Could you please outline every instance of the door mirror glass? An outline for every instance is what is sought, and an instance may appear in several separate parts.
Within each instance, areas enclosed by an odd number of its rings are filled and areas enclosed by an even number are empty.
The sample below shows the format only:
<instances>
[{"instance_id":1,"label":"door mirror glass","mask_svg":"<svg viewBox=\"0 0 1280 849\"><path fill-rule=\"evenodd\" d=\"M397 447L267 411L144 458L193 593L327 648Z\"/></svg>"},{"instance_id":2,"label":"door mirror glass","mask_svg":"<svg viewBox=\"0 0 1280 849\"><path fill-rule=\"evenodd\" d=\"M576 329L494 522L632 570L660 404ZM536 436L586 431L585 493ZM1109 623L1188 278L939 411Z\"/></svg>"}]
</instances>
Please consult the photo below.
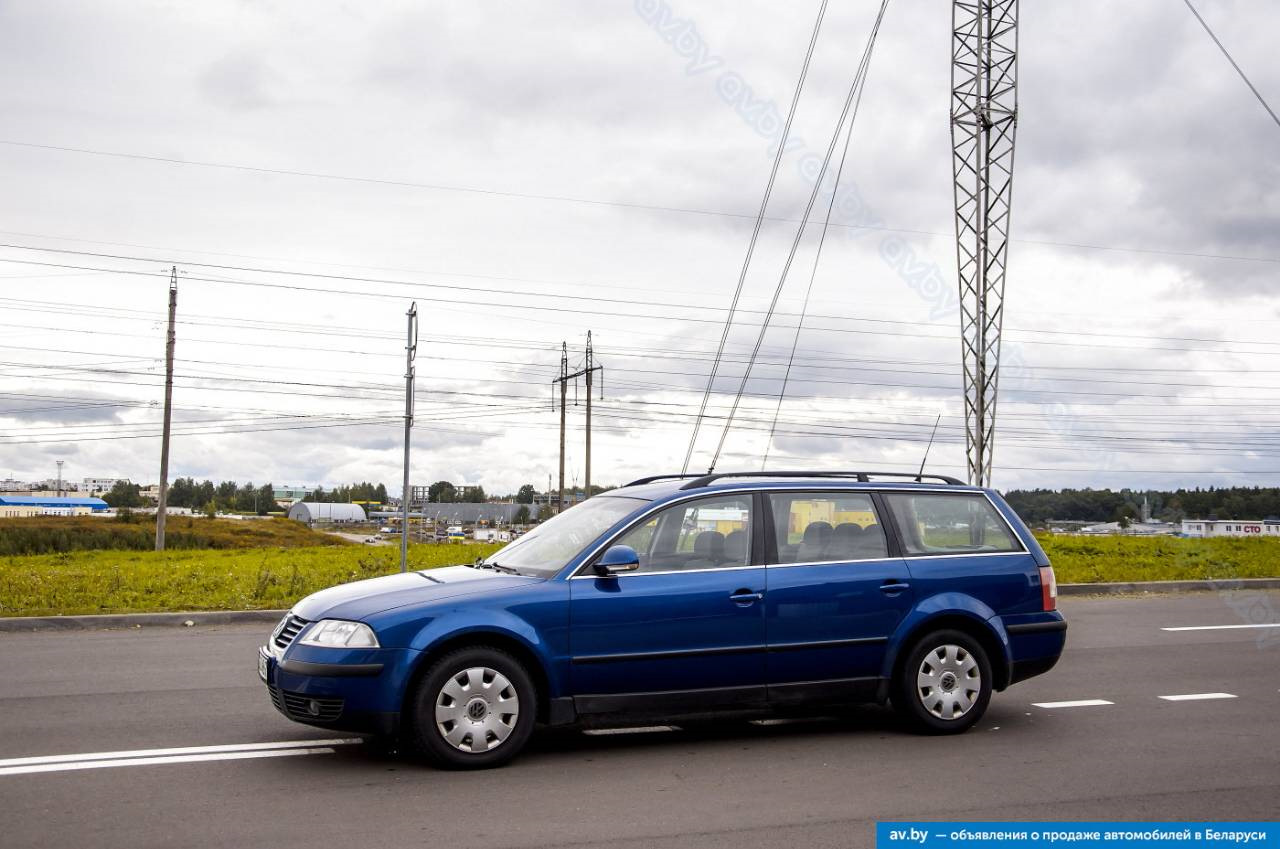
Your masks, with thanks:
<instances>
[{"instance_id":1,"label":"door mirror glass","mask_svg":"<svg viewBox=\"0 0 1280 849\"><path fill-rule=\"evenodd\" d=\"M638 570L640 565L638 553L632 547L625 545L615 545L608 548L595 564L594 568L597 574L605 577Z\"/></svg>"}]
</instances>

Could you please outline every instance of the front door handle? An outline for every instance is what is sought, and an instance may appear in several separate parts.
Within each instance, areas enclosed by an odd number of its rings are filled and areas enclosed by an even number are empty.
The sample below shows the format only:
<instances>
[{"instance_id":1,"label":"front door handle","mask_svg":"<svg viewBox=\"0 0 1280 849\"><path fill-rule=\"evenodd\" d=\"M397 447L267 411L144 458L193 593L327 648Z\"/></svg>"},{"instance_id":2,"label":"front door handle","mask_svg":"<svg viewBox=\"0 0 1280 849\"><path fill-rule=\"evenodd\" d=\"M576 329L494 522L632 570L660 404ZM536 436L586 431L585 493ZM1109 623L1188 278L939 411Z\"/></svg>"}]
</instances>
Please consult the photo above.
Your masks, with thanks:
<instances>
[{"instance_id":1,"label":"front door handle","mask_svg":"<svg viewBox=\"0 0 1280 849\"><path fill-rule=\"evenodd\" d=\"M904 581L890 580L883 584L879 588L881 592L892 595L903 591L909 588L909 583Z\"/></svg>"},{"instance_id":2,"label":"front door handle","mask_svg":"<svg viewBox=\"0 0 1280 849\"><path fill-rule=\"evenodd\" d=\"M745 588L734 591L730 596L731 601L741 606L748 606L756 601L763 600L763 592L755 591Z\"/></svg>"}]
</instances>

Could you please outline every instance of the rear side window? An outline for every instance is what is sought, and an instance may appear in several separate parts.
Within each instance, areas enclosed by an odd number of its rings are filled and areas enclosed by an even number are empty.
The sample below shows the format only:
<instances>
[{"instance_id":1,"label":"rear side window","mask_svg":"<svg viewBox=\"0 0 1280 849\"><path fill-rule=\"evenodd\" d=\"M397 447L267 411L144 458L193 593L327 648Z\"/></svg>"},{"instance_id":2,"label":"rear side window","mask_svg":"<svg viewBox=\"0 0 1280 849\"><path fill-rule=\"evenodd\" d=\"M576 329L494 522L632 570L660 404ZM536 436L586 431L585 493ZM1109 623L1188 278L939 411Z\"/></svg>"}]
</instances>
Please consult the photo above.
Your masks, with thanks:
<instances>
[{"instance_id":1,"label":"rear side window","mask_svg":"<svg viewBox=\"0 0 1280 849\"><path fill-rule=\"evenodd\" d=\"M1010 531L1005 521L984 495L969 493L893 493L885 496L903 537L904 554L914 555L1015 552L1022 551L1023 547Z\"/></svg>"},{"instance_id":2,"label":"rear side window","mask_svg":"<svg viewBox=\"0 0 1280 849\"><path fill-rule=\"evenodd\" d=\"M861 493L815 492L811 493L770 493L768 497L773 520L780 564L839 562L883 558L887 557L886 538L870 495Z\"/></svg>"},{"instance_id":3,"label":"rear side window","mask_svg":"<svg viewBox=\"0 0 1280 849\"><path fill-rule=\"evenodd\" d=\"M660 511L624 534L616 543L629 546L638 552L640 564L639 572L658 572L740 567L749 565L752 501L751 496L730 496L683 502Z\"/></svg>"}]
</instances>

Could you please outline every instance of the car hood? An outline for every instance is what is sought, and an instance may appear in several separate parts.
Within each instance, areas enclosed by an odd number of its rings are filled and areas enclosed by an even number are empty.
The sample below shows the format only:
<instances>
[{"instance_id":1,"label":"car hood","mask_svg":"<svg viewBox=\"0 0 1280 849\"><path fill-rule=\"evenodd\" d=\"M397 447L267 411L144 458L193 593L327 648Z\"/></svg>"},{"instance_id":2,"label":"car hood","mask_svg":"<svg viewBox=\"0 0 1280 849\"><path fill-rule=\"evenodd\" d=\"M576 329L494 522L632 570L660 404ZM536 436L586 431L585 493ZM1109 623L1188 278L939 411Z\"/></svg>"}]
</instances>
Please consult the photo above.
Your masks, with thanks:
<instances>
[{"instance_id":1,"label":"car hood","mask_svg":"<svg viewBox=\"0 0 1280 849\"><path fill-rule=\"evenodd\" d=\"M312 621L324 618L359 620L389 609L465 595L494 591L539 581L543 579L508 574L462 566L449 566L418 572L410 572L385 576L338 585L309 595L294 605L293 614Z\"/></svg>"}]
</instances>

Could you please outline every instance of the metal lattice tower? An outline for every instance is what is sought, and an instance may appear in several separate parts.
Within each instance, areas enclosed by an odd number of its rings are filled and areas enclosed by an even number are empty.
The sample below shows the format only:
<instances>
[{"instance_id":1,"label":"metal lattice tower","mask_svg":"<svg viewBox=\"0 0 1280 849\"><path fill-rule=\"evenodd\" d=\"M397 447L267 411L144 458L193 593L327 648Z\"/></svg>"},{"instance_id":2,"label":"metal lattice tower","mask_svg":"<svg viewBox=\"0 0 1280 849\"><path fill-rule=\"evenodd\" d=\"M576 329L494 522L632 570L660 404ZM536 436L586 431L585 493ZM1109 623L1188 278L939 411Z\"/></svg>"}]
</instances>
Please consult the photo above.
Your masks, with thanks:
<instances>
[{"instance_id":1,"label":"metal lattice tower","mask_svg":"<svg viewBox=\"0 0 1280 849\"><path fill-rule=\"evenodd\" d=\"M1017 0L954 0L953 13L951 121L965 407L966 449L969 482L977 485L990 486L993 452L1016 123Z\"/></svg>"}]
</instances>

